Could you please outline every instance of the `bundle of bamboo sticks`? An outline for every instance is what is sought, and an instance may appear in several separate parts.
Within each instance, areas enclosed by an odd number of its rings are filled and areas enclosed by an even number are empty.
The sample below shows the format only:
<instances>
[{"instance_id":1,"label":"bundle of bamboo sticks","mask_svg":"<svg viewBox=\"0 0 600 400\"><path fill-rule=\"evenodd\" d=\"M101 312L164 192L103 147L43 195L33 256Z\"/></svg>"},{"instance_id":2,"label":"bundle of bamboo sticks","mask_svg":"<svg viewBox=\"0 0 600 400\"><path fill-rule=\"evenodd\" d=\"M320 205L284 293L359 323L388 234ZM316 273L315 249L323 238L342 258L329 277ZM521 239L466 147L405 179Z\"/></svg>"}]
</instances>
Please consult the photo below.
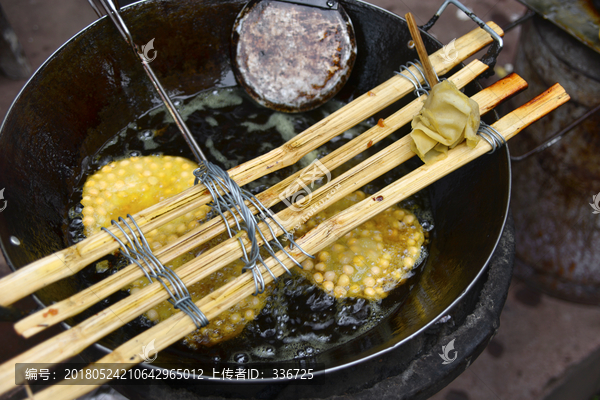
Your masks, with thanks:
<instances>
[{"instance_id":1,"label":"bundle of bamboo sticks","mask_svg":"<svg viewBox=\"0 0 600 400\"><path fill-rule=\"evenodd\" d=\"M262 156L233 168L228 171L232 179L242 186L259 178L296 162L316 148L413 91L413 85L403 77L396 75L298 135L287 143ZM117 250L119 245L108 233L101 232L75 245L41 259L0 280L0 305L6 306L52 283L76 273L98 259ZM211 197L203 185L197 185L179 194L159 203L133 216L145 234L211 201ZM455 41L456 59L450 62L444 58L444 53L441 49L429 57L438 75L444 75L461 62L476 53L492 41L491 37L483 30L478 28ZM299 177L295 174L259 198L268 207L278 201L278 193ZM190 239L197 236L208 227L204 226L189 233L186 238ZM340 157L329 157L330 169L340 165ZM123 240L122 234L117 228L111 227L111 232ZM489 25L499 34L503 34L502 30L491 21ZM410 67L411 72L420 77L416 68ZM185 239L178 244L185 246ZM158 252L159 259L164 253Z\"/></svg>"},{"instance_id":2,"label":"bundle of bamboo sticks","mask_svg":"<svg viewBox=\"0 0 600 400\"><path fill-rule=\"evenodd\" d=\"M241 186L259 177L295 162L312 150L412 91L413 85L403 77L395 76L294 138L283 146L229 171L232 178ZM0 365L0 394L14 387L16 363L42 363L47 365L64 361L168 298L168 294L159 283L155 282L66 331ZM462 144L451 150L445 160L419 168L370 197L327 220L296 241L307 253L314 254L372 217L444 176L489 151L491 147L487 142L481 141L473 150ZM117 242L107 234L102 232L67 249L49 256L21 269L0 281L0 304L7 305L53 282L75 273L94 261L118 248ZM406 136L387 147L314 192L309 204L300 211L288 208L275 215L287 230L301 223L318 207L323 209L414 156L410 148L410 137ZM29 337L80 312L144 275L136 265L131 265L71 297L29 316L16 324L15 329L25 337ZM123 344L98 362L122 364L122 368L129 368L142 361L139 354L142 347L154 340L155 351L160 351L195 330L196 326L185 313L178 313ZM423 98L413 101L377 125L320 160L328 170L335 168L409 122L422 108ZM493 127L507 140L569 99L562 86L555 86L496 122ZM201 184L133 216L145 233L208 202L211 198ZM238 239L232 238L214 247L178 269L177 273L186 286L197 282L243 255ZM247 272L196 303L210 320L255 291L251 272ZM166 263L225 231L225 224L220 217L208 221L156 253L161 262ZM438 75L442 75L489 43L491 39L483 30L477 29L455 41L458 57L452 64L445 61L440 50L429 57L432 65ZM481 114L485 114L507 98L526 87L526 83L517 75L513 74L471 97L479 104ZM318 179L318 172L304 169L257 196L268 208L279 202L281 194L296 180ZM104 382L99 380L87 385L53 386L37 394L35 398L76 398ZM460 89L488 68L476 59L449 78ZM284 232L279 227L259 224L268 241ZM286 271L273 257L265 261L276 277ZM287 251L299 262L307 258L297 247ZM296 264L281 252L276 255L289 269ZM268 272L262 274L267 283L274 279ZM243 245L249 246L249 239L242 234ZM112 233L121 238L121 232L113 228ZM501 34L501 30L493 23L488 24ZM228 216L228 223L233 225L233 216Z\"/></svg>"}]
</instances>

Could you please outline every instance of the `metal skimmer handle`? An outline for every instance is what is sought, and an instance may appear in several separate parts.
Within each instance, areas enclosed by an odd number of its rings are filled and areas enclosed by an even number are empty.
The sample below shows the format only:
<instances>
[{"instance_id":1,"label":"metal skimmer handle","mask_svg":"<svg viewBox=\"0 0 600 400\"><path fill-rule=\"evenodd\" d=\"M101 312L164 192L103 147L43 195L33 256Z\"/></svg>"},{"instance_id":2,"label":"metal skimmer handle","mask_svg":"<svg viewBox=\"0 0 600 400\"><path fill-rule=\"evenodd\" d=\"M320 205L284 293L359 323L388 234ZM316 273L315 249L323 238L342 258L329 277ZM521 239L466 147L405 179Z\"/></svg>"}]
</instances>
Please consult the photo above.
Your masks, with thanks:
<instances>
[{"instance_id":1,"label":"metal skimmer handle","mask_svg":"<svg viewBox=\"0 0 600 400\"><path fill-rule=\"evenodd\" d=\"M197 162L207 161L206 157L192 135L189 129L171 101L167 93L160 83L146 59L141 52L139 48L134 42L130 32L120 15L118 8L112 0L98 0L104 10L117 28L119 32L125 40L131 47L136 56L140 59L146 73L178 127L191 150ZM102 15L93 0L88 1L96 13L100 16Z\"/></svg>"},{"instance_id":2,"label":"metal skimmer handle","mask_svg":"<svg viewBox=\"0 0 600 400\"><path fill-rule=\"evenodd\" d=\"M262 258L256 234L260 235L264 244L263 248L287 270L284 264L276 257L274 248L281 250L301 268L300 264L287 252L277 238L269 221L276 223L292 246L296 246L309 257L293 240L293 236L275 219L269 209L250 193L242 189L230 177L228 173L216 165L209 162L194 139L182 118L175 108L150 66L148 61L134 42L130 32L121 17L113 0L97 0L140 60L147 74L179 128L199 164L199 168L194 171L196 178L195 184L202 183L209 191L213 199L211 209L221 216L230 237L236 237L241 230L245 231L250 242L250 253L246 248L242 239L238 237L243 253L244 270L251 270L255 283L256 289L255 293L262 293L265 288L264 278L258 267L259 263L277 280ZM131 255L133 251L129 249L113 235L122 246L124 255L141 267L148 278L153 276L163 284L171 296L174 305L187 312L195 322L205 322L200 316L199 309L195 310L184 284L168 268L164 268L146 245L144 258L152 261L147 266L154 265L160 273L147 272ZM264 222L274 239L270 243L258 226L259 222ZM234 219L236 229L231 229L225 213L229 212ZM259 213L255 217L246 204L246 201L258 209ZM170 286L181 291L172 293L162 279L170 282ZM100 18L101 14L92 0L88 0ZM140 235L143 239L142 231L138 228ZM133 255L142 254L141 250ZM135 223L130 215L130 220ZM126 237L125 232L119 227Z\"/></svg>"}]
</instances>

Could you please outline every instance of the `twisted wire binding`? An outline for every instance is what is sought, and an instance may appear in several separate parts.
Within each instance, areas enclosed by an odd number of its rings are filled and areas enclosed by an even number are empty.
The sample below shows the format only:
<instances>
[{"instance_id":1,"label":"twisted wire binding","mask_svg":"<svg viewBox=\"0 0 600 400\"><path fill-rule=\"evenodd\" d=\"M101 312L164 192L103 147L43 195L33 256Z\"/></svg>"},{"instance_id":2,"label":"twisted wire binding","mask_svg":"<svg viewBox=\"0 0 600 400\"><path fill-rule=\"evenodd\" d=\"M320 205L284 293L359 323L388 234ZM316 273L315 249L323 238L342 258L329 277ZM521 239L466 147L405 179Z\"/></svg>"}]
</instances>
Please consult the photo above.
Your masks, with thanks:
<instances>
[{"instance_id":1,"label":"twisted wire binding","mask_svg":"<svg viewBox=\"0 0 600 400\"><path fill-rule=\"evenodd\" d=\"M127 242L126 244L109 230L103 227L102 230L106 232L114 238L120 244L122 254L131 262L141 268L147 279L152 283L154 279L160 282L170 297L168 301L176 308L181 310L187 314L198 328L206 326L209 322L206 316L192 300L188 289L176 273L172 270L164 266L153 253L142 231L132 216L128 214L127 216L135 228L135 231L123 217L118 218L119 222L112 220L111 223L119 229L124 236ZM127 227L127 231L123 227Z\"/></svg>"},{"instance_id":2,"label":"twisted wire binding","mask_svg":"<svg viewBox=\"0 0 600 400\"><path fill-rule=\"evenodd\" d=\"M241 188L229 177L228 173L216 165L208 161L202 161L199 168L194 171L195 178L195 184L202 183L209 191L213 199L210 205L213 211L221 216L224 221L229 237L237 237L243 252L242 260L245 265L242 271L252 271L256 294L264 293L265 287L264 277L259 268L259 264L277 281L276 276L266 264L261 254L256 235L258 233L264 243L263 247L284 269L287 273L292 274L285 265L275 254L276 249L283 251L297 266L302 267L285 249L279 240L270 223L274 223L283 231L283 235L290 243L290 249L296 247L307 256L313 258L294 242L293 236L274 217L273 213L250 192ZM250 251L247 250L241 237L236 234L241 231L245 231L250 242ZM262 221L268 228L273 239L269 241L258 225ZM232 229L227 221L226 212L230 213L234 220L235 228ZM246 201L258 210L256 217L247 205Z\"/></svg>"},{"instance_id":3,"label":"twisted wire binding","mask_svg":"<svg viewBox=\"0 0 600 400\"><path fill-rule=\"evenodd\" d=\"M408 67L405 65L400 65L400 71L402 72L395 71L395 74L399 75L407 79L415 88L414 92L415 96L419 97L423 94L428 95L431 89L431 85L427 79L423 70L422 64L418 60L414 60L414 62L407 62ZM410 66L414 66L417 70L423 79L424 83L425 84L421 84L420 80L409 68ZM410 77L403 73L404 71L408 72L412 76ZM437 78L437 73L434 72Z\"/></svg>"},{"instance_id":4,"label":"twisted wire binding","mask_svg":"<svg viewBox=\"0 0 600 400\"><path fill-rule=\"evenodd\" d=\"M487 153L492 155L496 150L504 145L507 145L505 138L494 128L481 120L478 130L478 133L485 141L489 143L492 148L493 149Z\"/></svg>"}]
</instances>

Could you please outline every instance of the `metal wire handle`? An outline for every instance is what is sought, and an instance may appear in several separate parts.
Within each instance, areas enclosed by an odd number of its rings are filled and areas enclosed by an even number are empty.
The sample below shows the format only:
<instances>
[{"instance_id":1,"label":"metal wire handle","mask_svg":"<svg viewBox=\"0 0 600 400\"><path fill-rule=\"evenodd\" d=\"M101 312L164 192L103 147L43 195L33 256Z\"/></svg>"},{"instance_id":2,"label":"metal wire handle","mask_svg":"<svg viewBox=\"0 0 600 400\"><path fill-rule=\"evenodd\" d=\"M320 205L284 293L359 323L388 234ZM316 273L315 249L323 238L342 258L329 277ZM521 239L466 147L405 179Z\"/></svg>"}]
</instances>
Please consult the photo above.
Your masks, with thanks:
<instances>
[{"instance_id":1,"label":"metal wire handle","mask_svg":"<svg viewBox=\"0 0 600 400\"><path fill-rule=\"evenodd\" d=\"M575 120L569 124L564 128L557 132L552 135L541 144L524 154L520 156L511 156L511 161L515 162L522 161L533 155L538 153L552 146L558 142L568 133L573 129L586 120L594 114L600 111L600 104L599 104L589 110L580 117Z\"/></svg>"},{"instance_id":2,"label":"metal wire handle","mask_svg":"<svg viewBox=\"0 0 600 400\"><path fill-rule=\"evenodd\" d=\"M488 33L492 38L494 42L490 47L484 57L482 57L481 61L490 67L482 76L484 77L494 75L494 68L499 54L503 47L503 40L501 36L496 33L493 29L478 17L458 0L446 0L434 15L427 23L420 27L423 31L427 32L436 22L449 4L453 4L462 11L478 25Z\"/></svg>"},{"instance_id":3,"label":"metal wire handle","mask_svg":"<svg viewBox=\"0 0 600 400\"><path fill-rule=\"evenodd\" d=\"M132 216L128 214L127 216L135 227L135 231L124 218L119 217L119 222L112 220L111 223L119 229L126 239L127 245L109 230L103 227L102 230L106 232L110 235L120 244L122 254L130 261L140 267L149 281L158 280L170 296L168 301L176 308L186 313L192 320L198 329L205 326L209 323L207 318L197 305L192 301L189 291L183 282L173 270L164 266L153 253L142 231Z\"/></svg>"}]
</instances>

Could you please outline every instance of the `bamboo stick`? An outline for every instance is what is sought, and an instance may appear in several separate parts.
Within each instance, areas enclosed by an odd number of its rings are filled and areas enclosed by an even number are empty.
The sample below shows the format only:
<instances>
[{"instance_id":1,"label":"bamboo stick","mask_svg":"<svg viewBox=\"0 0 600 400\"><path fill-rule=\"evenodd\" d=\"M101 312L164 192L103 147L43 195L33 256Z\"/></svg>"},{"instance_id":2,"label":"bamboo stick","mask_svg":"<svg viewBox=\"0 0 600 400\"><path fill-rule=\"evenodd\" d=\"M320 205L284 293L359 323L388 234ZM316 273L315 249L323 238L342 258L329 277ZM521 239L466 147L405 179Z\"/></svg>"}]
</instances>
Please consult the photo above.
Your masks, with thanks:
<instances>
[{"instance_id":1,"label":"bamboo stick","mask_svg":"<svg viewBox=\"0 0 600 400\"><path fill-rule=\"evenodd\" d=\"M168 294L158 282L155 282L82 322L78 325L40 344L0 366L0 392L6 388L3 382L14 382L14 363L38 362L47 363L59 362L78 353L86 347L168 298ZM410 148L411 137L407 135L314 192L309 206L298 212L289 208L278 213L277 217L286 228L304 223L315 211L312 206L319 205L322 210L372 180L414 156ZM243 255L237 239L232 238L212 248L200 256L177 269L177 273L184 284L188 286L202 279ZM506 97L489 91L487 96L482 97L480 105L481 112L488 110L501 99ZM515 85L501 85L507 92L514 93L514 88L523 88L523 80L514 74L508 80ZM245 234L242 238L245 246L250 246ZM272 227L278 236L283 232L277 227ZM266 227L260 226L264 232L270 232ZM214 299L215 293L206 298ZM264 244L258 236L259 245ZM271 239L267 233L267 240Z\"/></svg>"},{"instance_id":2,"label":"bamboo stick","mask_svg":"<svg viewBox=\"0 0 600 400\"><path fill-rule=\"evenodd\" d=\"M15 324L15 330L25 337L29 337L80 312L117 291L133 281L144 276L138 265L132 264L92 286L60 302L54 304L29 316ZM422 106L422 102L427 96L412 102L384 120L384 126L375 126L326 156L319 160L325 169L331 171L407 123L416 115ZM225 231L225 227L220 217L216 217L183 236L171 245L159 249L155 255L165 264ZM526 86L524 80L516 79L502 80L472 97L476 102L493 107L505 98ZM308 174L312 180L320 178L324 173L320 168L315 171L310 166L292 175L256 196L269 208L281 201L280 194L284 192L289 185ZM448 79L461 88L489 67L476 60ZM483 100L488 95L497 97L494 103ZM313 182L307 179L302 182L308 186ZM228 220L230 227L234 222L231 216Z\"/></svg>"},{"instance_id":3,"label":"bamboo stick","mask_svg":"<svg viewBox=\"0 0 600 400\"><path fill-rule=\"evenodd\" d=\"M409 30L417 51L420 61L423 66L425 75L431 87L438 83L438 79L435 73L424 44L422 39L421 34L413 15L410 11L405 16Z\"/></svg>"},{"instance_id":4,"label":"bamboo stick","mask_svg":"<svg viewBox=\"0 0 600 400\"><path fill-rule=\"evenodd\" d=\"M384 210L489 151L492 147L483 139L473 150L463 143L450 150L447 158L431 165L425 165L421 167L372 196L332 217L309 232L298 241L299 245L313 252L317 252L348 232ZM130 368L137 363L143 361L139 354L142 347L153 341L157 352L176 342L197 328L185 313L178 313L158 324L120 346L96 363L120 363L125 368ZM508 140L527 126L566 102L570 98L561 86L557 84L548 90L495 123L493 127ZM210 320L253 292L254 286L250 273L245 273L197 303ZM86 393L108 380L97 380L94 385L75 385L61 386L55 385L36 394L36 400L51 400L58 396L64 399L73 399ZM272 258L266 262L277 277L283 274L285 270ZM306 258L300 251L287 249L299 260ZM263 274L266 282L272 281L270 274ZM285 264L289 267L293 267L293 263L286 259ZM372 201L372 197L382 197L382 201Z\"/></svg>"},{"instance_id":5,"label":"bamboo stick","mask_svg":"<svg viewBox=\"0 0 600 400\"><path fill-rule=\"evenodd\" d=\"M298 135L282 146L262 156L229 170L230 176L241 186L267 174L294 163L311 151L370 116L388 106L413 90L412 84L402 77L396 75L369 92L376 96L365 94ZM111 236L103 231L71 247L45 257L24 267L0 280L0 305L6 306L52 283L76 273L91 263L118 249L118 244ZM211 201L210 196L203 185L198 185L134 215L144 234ZM454 42L458 57L451 64L445 61L441 50L431 55L432 63L441 76L491 42L492 38L482 28L477 28ZM494 22L488 22L490 26L502 36L502 31ZM111 232L121 238L123 234L115 228L111 228ZM414 74L418 74L412 66Z\"/></svg>"}]
</instances>

